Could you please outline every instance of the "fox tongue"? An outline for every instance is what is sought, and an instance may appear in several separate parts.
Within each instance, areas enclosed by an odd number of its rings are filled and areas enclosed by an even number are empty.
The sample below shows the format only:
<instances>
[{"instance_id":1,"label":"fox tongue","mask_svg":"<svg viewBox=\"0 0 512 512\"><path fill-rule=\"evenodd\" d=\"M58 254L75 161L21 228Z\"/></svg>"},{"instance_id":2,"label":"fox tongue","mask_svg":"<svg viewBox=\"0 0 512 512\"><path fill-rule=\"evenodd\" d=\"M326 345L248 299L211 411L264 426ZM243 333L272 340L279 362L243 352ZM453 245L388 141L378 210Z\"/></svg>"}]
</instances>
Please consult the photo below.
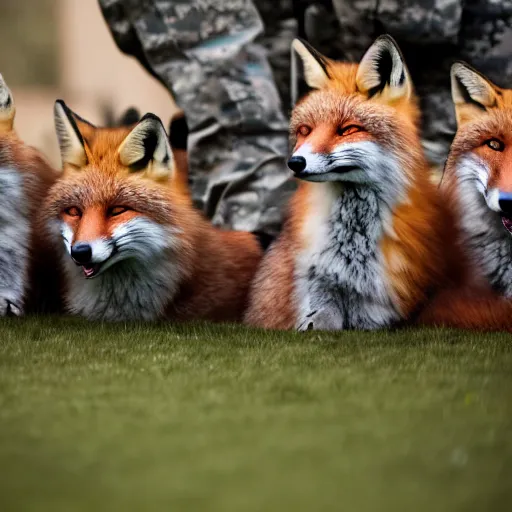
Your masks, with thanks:
<instances>
[{"instance_id":1,"label":"fox tongue","mask_svg":"<svg viewBox=\"0 0 512 512\"><path fill-rule=\"evenodd\" d=\"M98 268L98 266L96 265L94 266L82 266L82 267L85 277L89 277L93 276L96 272Z\"/></svg>"},{"instance_id":2,"label":"fox tongue","mask_svg":"<svg viewBox=\"0 0 512 512\"><path fill-rule=\"evenodd\" d=\"M512 219L506 217L502 217L502 222L507 231L512 234Z\"/></svg>"}]
</instances>

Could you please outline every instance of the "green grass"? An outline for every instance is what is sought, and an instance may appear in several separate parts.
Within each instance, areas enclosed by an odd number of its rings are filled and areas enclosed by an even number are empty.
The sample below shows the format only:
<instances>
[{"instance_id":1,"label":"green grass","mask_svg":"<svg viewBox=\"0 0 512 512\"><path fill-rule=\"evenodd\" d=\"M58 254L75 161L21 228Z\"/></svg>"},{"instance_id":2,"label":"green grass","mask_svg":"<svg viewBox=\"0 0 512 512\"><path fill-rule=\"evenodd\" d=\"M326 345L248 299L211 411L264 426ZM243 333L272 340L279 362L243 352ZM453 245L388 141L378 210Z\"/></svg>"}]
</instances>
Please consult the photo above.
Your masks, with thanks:
<instances>
[{"instance_id":1,"label":"green grass","mask_svg":"<svg viewBox=\"0 0 512 512\"><path fill-rule=\"evenodd\" d=\"M481 335L435 330L368 333L271 333L230 326L190 325L120 326L87 324L79 320L56 318L0 322L0 511L145 510L282 511L286 510L407 511L509 510L512 494L512 341L510 335Z\"/></svg>"}]
</instances>

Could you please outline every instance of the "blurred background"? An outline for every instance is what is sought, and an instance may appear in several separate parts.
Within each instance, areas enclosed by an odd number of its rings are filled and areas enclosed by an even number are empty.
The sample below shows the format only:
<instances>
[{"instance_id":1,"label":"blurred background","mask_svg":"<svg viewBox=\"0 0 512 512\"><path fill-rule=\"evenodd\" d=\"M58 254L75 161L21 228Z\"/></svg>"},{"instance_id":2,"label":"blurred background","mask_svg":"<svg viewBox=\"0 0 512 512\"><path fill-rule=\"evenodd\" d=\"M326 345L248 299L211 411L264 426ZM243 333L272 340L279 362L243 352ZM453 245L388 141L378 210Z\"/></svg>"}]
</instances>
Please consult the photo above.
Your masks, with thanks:
<instances>
[{"instance_id":1,"label":"blurred background","mask_svg":"<svg viewBox=\"0 0 512 512\"><path fill-rule=\"evenodd\" d=\"M99 6L95 0L0 0L0 71L13 93L17 111L15 128L24 141L43 151L54 165L59 165L58 149L53 124L53 104L56 98L62 98L70 108L92 123L101 125L119 117L129 106L136 106L142 113L152 112L161 117L166 126L175 107L168 92L140 66L137 61L121 53L117 48L103 19Z\"/></svg>"}]
</instances>

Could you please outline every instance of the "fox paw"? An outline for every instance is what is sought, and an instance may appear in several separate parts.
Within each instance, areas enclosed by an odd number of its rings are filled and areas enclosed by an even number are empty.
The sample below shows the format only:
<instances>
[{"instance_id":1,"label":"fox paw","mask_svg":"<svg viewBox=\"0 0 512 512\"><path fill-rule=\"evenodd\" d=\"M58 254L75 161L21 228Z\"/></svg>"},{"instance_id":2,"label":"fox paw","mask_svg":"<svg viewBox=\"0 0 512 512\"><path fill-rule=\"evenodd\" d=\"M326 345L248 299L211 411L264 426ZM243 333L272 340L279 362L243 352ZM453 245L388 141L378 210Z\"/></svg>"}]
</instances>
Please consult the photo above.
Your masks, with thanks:
<instances>
[{"instance_id":1,"label":"fox paw","mask_svg":"<svg viewBox=\"0 0 512 512\"><path fill-rule=\"evenodd\" d=\"M23 315L23 309L20 302L12 300L12 298L7 298L0 294L0 317L10 316L14 316L18 317Z\"/></svg>"},{"instance_id":2,"label":"fox paw","mask_svg":"<svg viewBox=\"0 0 512 512\"><path fill-rule=\"evenodd\" d=\"M313 318L316 314L318 312L314 311L306 315L300 323L297 328L298 331L307 331L315 329L314 325Z\"/></svg>"}]
</instances>

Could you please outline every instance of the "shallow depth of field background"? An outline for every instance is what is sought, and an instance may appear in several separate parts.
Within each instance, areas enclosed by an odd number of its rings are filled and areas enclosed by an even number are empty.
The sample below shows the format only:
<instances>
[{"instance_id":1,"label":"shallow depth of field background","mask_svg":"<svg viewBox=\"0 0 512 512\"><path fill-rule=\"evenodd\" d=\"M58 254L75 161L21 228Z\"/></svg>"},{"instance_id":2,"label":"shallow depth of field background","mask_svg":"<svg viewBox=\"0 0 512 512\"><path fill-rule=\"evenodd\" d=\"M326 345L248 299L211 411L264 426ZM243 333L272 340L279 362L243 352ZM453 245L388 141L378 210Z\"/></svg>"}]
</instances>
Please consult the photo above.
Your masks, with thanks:
<instances>
[{"instance_id":1,"label":"shallow depth of field background","mask_svg":"<svg viewBox=\"0 0 512 512\"><path fill-rule=\"evenodd\" d=\"M95 124L101 125L113 115L117 116L130 106L137 105L142 113L150 111L162 117L166 125L175 107L167 90L145 72L137 61L119 52L104 21L97 0L0 0L0 72L13 92L17 109L16 130L26 142L44 151L55 165L59 164L58 149L53 126L53 104L56 98L62 98L75 111Z\"/></svg>"}]
</instances>

